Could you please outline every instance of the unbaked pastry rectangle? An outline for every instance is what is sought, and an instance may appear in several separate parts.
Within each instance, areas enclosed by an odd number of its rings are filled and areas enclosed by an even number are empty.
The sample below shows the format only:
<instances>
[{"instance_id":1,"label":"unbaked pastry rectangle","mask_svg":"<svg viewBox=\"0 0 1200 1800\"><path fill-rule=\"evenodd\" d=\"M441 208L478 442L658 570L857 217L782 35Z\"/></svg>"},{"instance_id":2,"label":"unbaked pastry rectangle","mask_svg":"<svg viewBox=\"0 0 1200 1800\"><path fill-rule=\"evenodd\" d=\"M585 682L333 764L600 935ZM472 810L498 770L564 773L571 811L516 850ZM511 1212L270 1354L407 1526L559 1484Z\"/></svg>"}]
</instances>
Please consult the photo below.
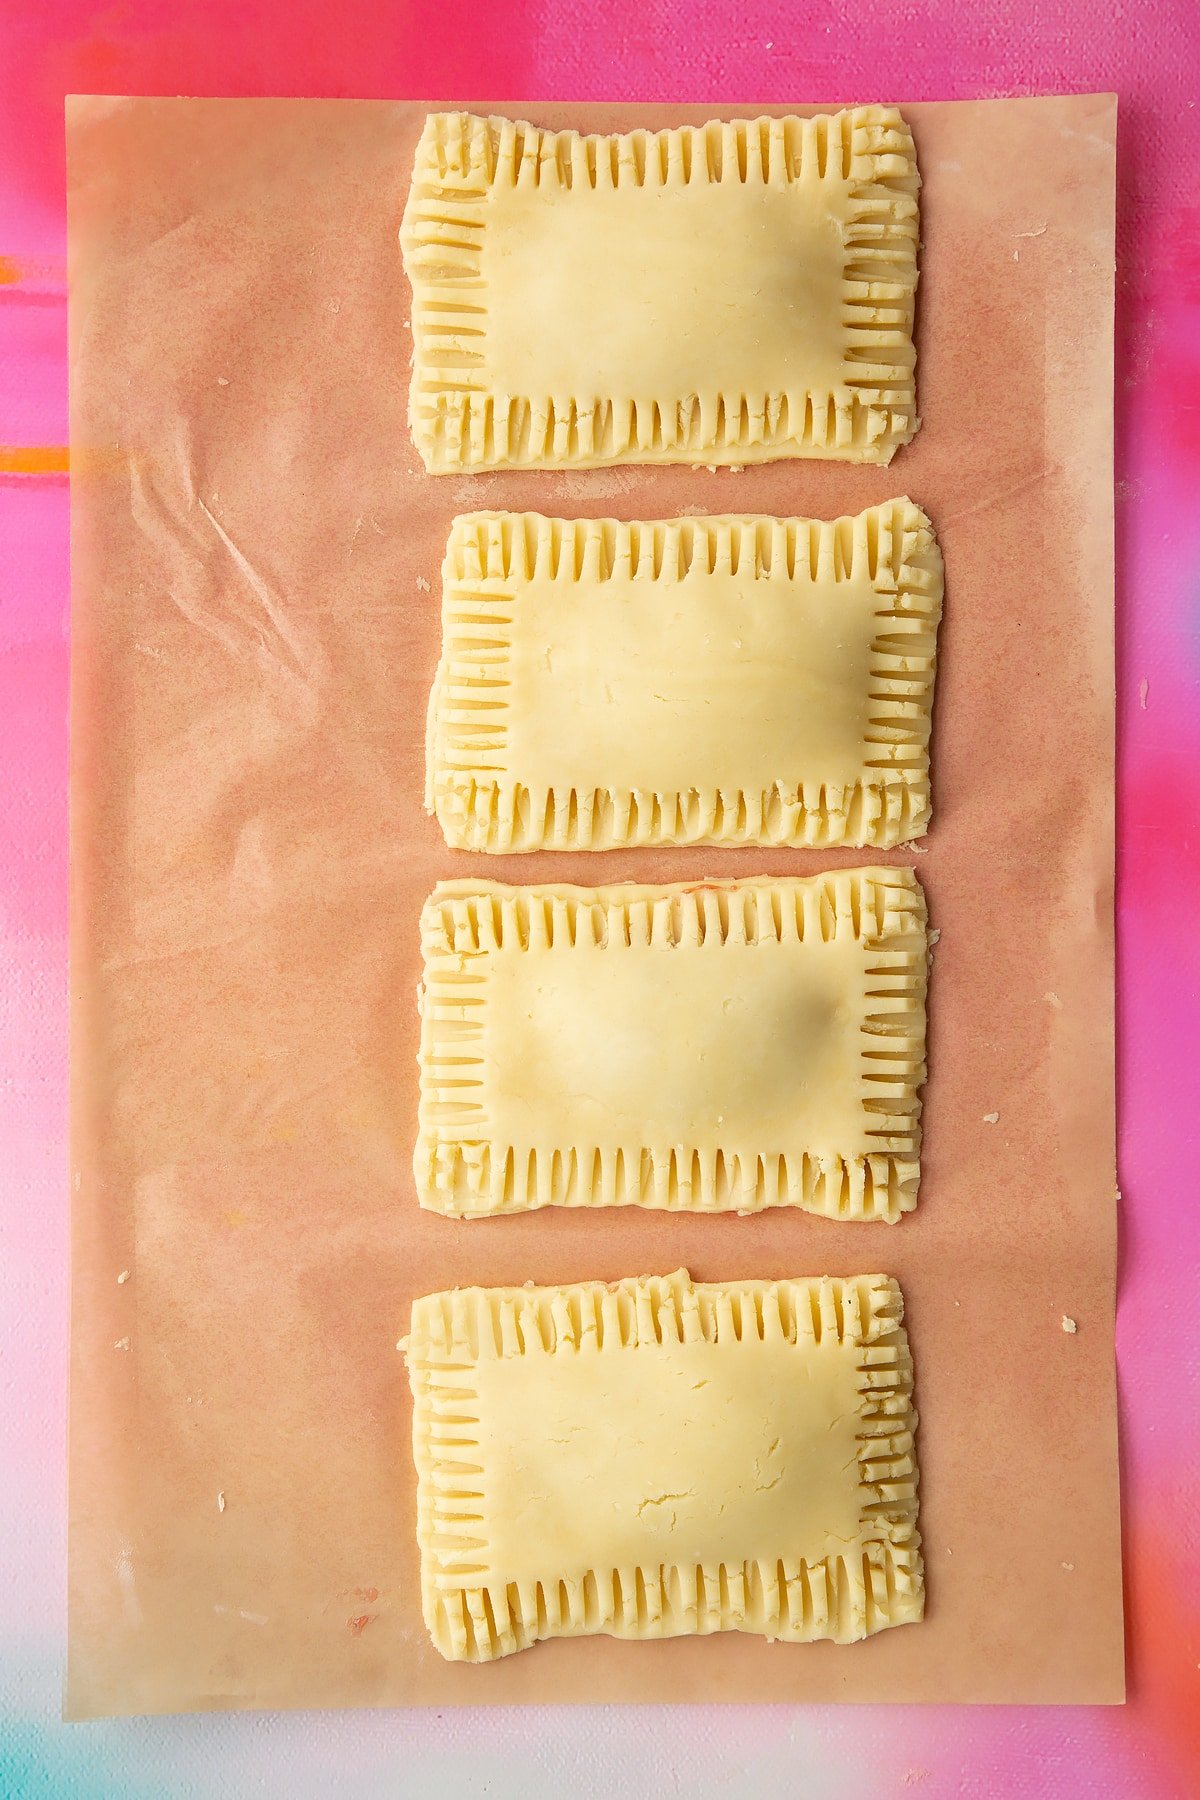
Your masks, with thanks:
<instances>
[{"instance_id":1,"label":"unbaked pastry rectangle","mask_svg":"<svg viewBox=\"0 0 1200 1800\"><path fill-rule=\"evenodd\" d=\"M943 581L941 554L928 518L902 497L834 521L761 517L704 517L634 523L502 513L474 513L454 520L443 566L443 645L428 712L426 801L452 847L501 852L678 843L892 846L923 834L930 816L929 741Z\"/></svg>"},{"instance_id":2,"label":"unbaked pastry rectangle","mask_svg":"<svg viewBox=\"0 0 1200 1800\"><path fill-rule=\"evenodd\" d=\"M423 1613L435 1646L448 1659L480 1662L520 1650L543 1638L601 1633L642 1640L736 1629L790 1642L854 1641L923 1616L911 1363L898 1284L883 1275L698 1285L682 1270L670 1276L551 1288L465 1289L417 1299L405 1349L413 1395Z\"/></svg>"},{"instance_id":3,"label":"unbaked pastry rectangle","mask_svg":"<svg viewBox=\"0 0 1200 1800\"><path fill-rule=\"evenodd\" d=\"M440 883L423 910L419 1134L414 1163L419 1199L429 1209L464 1217L564 1206L634 1205L681 1211L754 1211L787 1204L838 1219L896 1219L916 1203L928 953L924 894L911 870L871 868L798 879L761 879L658 887L518 888L458 881Z\"/></svg>"},{"instance_id":4,"label":"unbaked pastry rectangle","mask_svg":"<svg viewBox=\"0 0 1200 1800\"><path fill-rule=\"evenodd\" d=\"M895 107L865 106L813 118L755 118L606 137L547 131L526 123L459 112L431 114L421 135L400 240L413 291L410 426L430 472L509 466L575 466L659 462L737 465L782 457L829 457L884 464L916 431L913 323L917 268L919 176L911 131Z\"/></svg>"}]
</instances>

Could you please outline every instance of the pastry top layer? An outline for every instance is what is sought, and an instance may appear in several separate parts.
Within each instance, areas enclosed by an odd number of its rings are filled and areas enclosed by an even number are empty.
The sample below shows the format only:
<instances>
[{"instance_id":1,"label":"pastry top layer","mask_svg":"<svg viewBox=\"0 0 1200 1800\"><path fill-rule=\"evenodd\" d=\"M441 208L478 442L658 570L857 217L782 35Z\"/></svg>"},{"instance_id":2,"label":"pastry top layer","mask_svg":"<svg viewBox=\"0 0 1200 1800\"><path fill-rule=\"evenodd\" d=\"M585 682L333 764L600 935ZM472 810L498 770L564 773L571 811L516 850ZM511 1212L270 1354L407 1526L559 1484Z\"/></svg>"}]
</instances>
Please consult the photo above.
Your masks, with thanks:
<instances>
[{"instance_id":1,"label":"pastry top layer","mask_svg":"<svg viewBox=\"0 0 1200 1800\"><path fill-rule=\"evenodd\" d=\"M911 1374L899 1287L887 1277L696 1284L682 1270L671 1276L552 1288L472 1289L428 1296L415 1303L406 1351L417 1403L415 1440L421 1483L420 1527L427 1618L443 1653L489 1657L552 1630L612 1629L633 1637L738 1627L786 1637L848 1637L921 1616ZM614 1591L633 1596L633 1607L614 1608Z\"/></svg>"},{"instance_id":2,"label":"pastry top layer","mask_svg":"<svg viewBox=\"0 0 1200 1800\"><path fill-rule=\"evenodd\" d=\"M792 1204L838 1217L897 1219L916 1202L928 947L924 895L911 870L869 868L806 878L645 887L519 889L459 881L440 884L424 908L420 1124L415 1166L422 1205L461 1216L553 1206L634 1204L678 1210L737 1210Z\"/></svg>"},{"instance_id":3,"label":"pastry top layer","mask_svg":"<svg viewBox=\"0 0 1200 1800\"><path fill-rule=\"evenodd\" d=\"M581 466L626 462L741 463L784 456L822 456L884 463L916 430L913 333L919 181L912 135L898 110L874 105L814 118L748 119L605 137L546 131L524 122L455 113L430 115L420 141L400 238L413 290L414 371L409 417L421 456L433 473L492 466Z\"/></svg>"},{"instance_id":4,"label":"pastry top layer","mask_svg":"<svg viewBox=\"0 0 1200 1800\"><path fill-rule=\"evenodd\" d=\"M624 522L503 513L470 514L454 520L443 567L443 646L429 711L426 800L452 846L496 852L657 842L891 844L921 835L930 817L929 740L943 582L941 554L927 517L902 497L834 521L746 516Z\"/></svg>"}]
</instances>

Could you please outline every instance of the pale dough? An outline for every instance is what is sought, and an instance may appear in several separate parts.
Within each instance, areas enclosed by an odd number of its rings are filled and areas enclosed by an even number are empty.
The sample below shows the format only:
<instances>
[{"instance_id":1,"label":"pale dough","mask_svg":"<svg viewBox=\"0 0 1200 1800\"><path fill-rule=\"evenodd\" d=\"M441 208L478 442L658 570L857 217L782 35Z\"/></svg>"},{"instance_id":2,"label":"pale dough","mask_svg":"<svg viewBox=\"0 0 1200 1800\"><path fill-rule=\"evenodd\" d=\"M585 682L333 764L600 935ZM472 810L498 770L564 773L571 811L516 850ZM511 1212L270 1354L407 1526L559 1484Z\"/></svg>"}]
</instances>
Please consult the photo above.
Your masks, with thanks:
<instances>
[{"instance_id":1,"label":"pale dough","mask_svg":"<svg viewBox=\"0 0 1200 1800\"><path fill-rule=\"evenodd\" d=\"M504 853L548 848L597 850L626 843L757 843L891 846L923 834L930 818L929 739L943 583L941 556L929 520L903 497L838 520L715 517L634 523L481 512L454 520L443 567L443 648L429 707L426 799L451 846Z\"/></svg>"},{"instance_id":2,"label":"pale dough","mask_svg":"<svg viewBox=\"0 0 1200 1800\"><path fill-rule=\"evenodd\" d=\"M413 1392L424 1619L436 1646L448 1659L486 1661L550 1636L604 1633L642 1639L735 1628L789 1641L850 1641L923 1616L911 1363L898 1285L885 1276L697 1285L681 1270L669 1277L547 1288L454 1290L416 1300L405 1348Z\"/></svg>"},{"instance_id":3,"label":"pale dough","mask_svg":"<svg viewBox=\"0 0 1200 1800\"><path fill-rule=\"evenodd\" d=\"M631 1204L685 1211L749 1211L789 1204L839 1219L896 1219L916 1203L928 950L924 896L911 870L866 868L803 879L714 882L672 887L519 889L460 881L440 884L424 909L420 1129L414 1164L419 1197L426 1208L465 1217L541 1207Z\"/></svg>"},{"instance_id":4,"label":"pale dough","mask_svg":"<svg viewBox=\"0 0 1200 1800\"><path fill-rule=\"evenodd\" d=\"M896 108L869 106L814 118L760 118L606 137L544 131L528 123L456 113L431 114L421 135L400 237L413 292L414 365L408 414L415 441L430 472L501 466L588 466L621 462L734 463L807 455L885 463L916 431L913 325L917 267L919 177L911 132Z\"/></svg>"}]
</instances>

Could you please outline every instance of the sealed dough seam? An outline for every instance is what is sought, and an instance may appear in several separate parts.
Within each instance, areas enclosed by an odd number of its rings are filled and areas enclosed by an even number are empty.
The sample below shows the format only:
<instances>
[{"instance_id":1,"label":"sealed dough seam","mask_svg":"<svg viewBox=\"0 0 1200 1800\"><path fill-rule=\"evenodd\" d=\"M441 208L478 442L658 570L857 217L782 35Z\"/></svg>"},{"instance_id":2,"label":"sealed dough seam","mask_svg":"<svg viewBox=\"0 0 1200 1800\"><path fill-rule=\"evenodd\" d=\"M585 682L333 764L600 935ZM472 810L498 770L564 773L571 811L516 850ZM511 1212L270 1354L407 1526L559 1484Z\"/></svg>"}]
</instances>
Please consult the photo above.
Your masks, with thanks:
<instances>
[{"instance_id":1,"label":"sealed dough seam","mask_svg":"<svg viewBox=\"0 0 1200 1800\"><path fill-rule=\"evenodd\" d=\"M476 514L454 520L443 568L443 647L428 710L425 800L452 847L495 853L681 843L892 846L924 834L931 815L928 750L943 583L941 555L929 520L920 508L903 498L833 521L760 517L721 517L640 522L550 519L534 514ZM700 765L686 790L613 787L598 765L591 785L552 785L533 791L510 772L514 641L521 630L521 590L533 582L561 587L563 608L577 604L575 592L643 582L657 590L672 588L695 572L752 584L780 577L833 589L867 578L876 595L875 630L861 677L870 704L858 753L859 778L836 784L799 778L756 789L714 787Z\"/></svg>"},{"instance_id":2,"label":"sealed dough seam","mask_svg":"<svg viewBox=\"0 0 1200 1800\"><path fill-rule=\"evenodd\" d=\"M435 473L494 466L588 466L617 462L744 462L778 456L831 456L885 463L916 431L913 324L917 269L919 179L912 134L897 108L866 106L809 119L760 117L616 137L545 131L525 122L453 112L429 115L419 145L400 239L413 290L414 367L409 402L410 428L427 469ZM493 193L562 194L735 186L747 192L787 188L813 179L838 200L842 275L825 303L837 311L840 355L836 378L824 387L767 392L703 391L665 395L622 391L619 366L611 370L612 393L508 393L495 386L488 372L489 294L483 256Z\"/></svg>"},{"instance_id":3,"label":"sealed dough seam","mask_svg":"<svg viewBox=\"0 0 1200 1800\"><path fill-rule=\"evenodd\" d=\"M910 869L869 869L792 881L743 881L670 888L520 889L467 882L441 883L423 909L419 1134L413 1163L420 1203L429 1209L467 1218L543 1207L635 1205L664 1210L748 1212L789 1205L837 1219L898 1219L917 1203L928 951L924 893ZM699 977L730 953L762 945L782 947L786 963L768 989L805 996L806 941L853 953L838 1004L850 1061L825 1076L810 1106L815 1115L842 1109L854 1150L804 1144L801 1123L788 1122L791 1143L780 1143L778 1123L761 1123L756 1108L769 1074L784 1112L794 1111L792 1083L804 1075L771 1047L769 1028L751 1016L747 1041L760 1073L729 1048L740 1080L752 1077L747 1101L721 1087L727 1123L710 1140L691 1142L668 1106L669 1126L651 1141L592 1113L586 1134L564 1121L574 1101L552 1090L569 1055L583 1054L592 1093L611 1037L651 1045L661 1027L662 951L693 958L684 1017L713 1058L701 1086L723 1081L720 1059L744 975L731 974L726 999L699 1000ZM526 1053L505 1059L497 1048L503 1003L496 996L497 969L516 960L544 970L534 987L566 993L568 979L583 967L592 1004L583 1014L542 1028L536 1048L548 1059L544 1081L530 1074ZM646 1119L655 1093L624 1072L628 1049L616 1061L617 1095ZM618 998L622 956L654 954L630 1002ZM513 1124L511 1082L532 1085L538 1116L530 1128ZM684 1044L666 1039L660 1055L668 1062L686 1055Z\"/></svg>"},{"instance_id":4,"label":"sealed dough seam","mask_svg":"<svg viewBox=\"0 0 1200 1800\"><path fill-rule=\"evenodd\" d=\"M680 1270L671 1276L551 1288L454 1290L418 1299L404 1349L412 1387L424 1617L437 1649L451 1660L490 1661L547 1637L605 1632L630 1639L738 1629L796 1643L826 1638L845 1643L923 1617L924 1588L918 1528L912 1369L898 1284L887 1276L697 1285ZM507 1406L521 1402L506 1371L524 1369L547 1404L529 1419L520 1444L507 1430ZM705 1401L680 1375L699 1371L720 1390L711 1424L722 1440L688 1452ZM615 1404L622 1406L627 1440L644 1448L609 1457L594 1425ZM552 1494L529 1493L527 1456L532 1452L546 1478L564 1484L577 1499L568 1523ZM662 1456L692 1490L638 1496ZM594 1397L593 1416L556 1420L554 1400L580 1390ZM698 1528L724 1552L698 1561L674 1555ZM747 1446L759 1446L774 1475L746 1470ZM757 1360L768 1378L756 1388L737 1386ZM628 1554L640 1544L653 1561Z\"/></svg>"}]
</instances>

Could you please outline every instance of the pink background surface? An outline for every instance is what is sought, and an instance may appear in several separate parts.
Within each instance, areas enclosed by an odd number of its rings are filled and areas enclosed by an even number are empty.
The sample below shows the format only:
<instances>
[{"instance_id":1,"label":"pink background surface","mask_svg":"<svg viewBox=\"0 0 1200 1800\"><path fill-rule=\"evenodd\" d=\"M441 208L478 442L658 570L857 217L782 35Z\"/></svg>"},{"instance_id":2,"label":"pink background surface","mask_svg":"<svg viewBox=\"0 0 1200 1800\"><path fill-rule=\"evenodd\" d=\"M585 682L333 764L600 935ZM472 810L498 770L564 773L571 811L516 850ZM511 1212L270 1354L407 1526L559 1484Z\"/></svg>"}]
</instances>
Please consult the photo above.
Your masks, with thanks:
<instances>
[{"instance_id":1,"label":"pink background surface","mask_svg":"<svg viewBox=\"0 0 1200 1800\"><path fill-rule=\"evenodd\" d=\"M799 4L699 1L449 0L370 7L324 0L214 0L207 6L138 0L9 0L0 19L0 1174L0 1791L6 1795L329 1792L523 1795L760 1792L823 1795L1200 1795L1200 1210L1192 1188L1198 1131L1200 792L1200 33L1192 0L1152 0L1128 11L1096 0ZM488 93L517 102L607 98L744 103L932 99L1101 89L1120 94L1117 479L1120 780L1120 1044L1122 1244L1118 1347L1122 1404L1131 1702L1123 1709L711 1709L219 1717L60 1726L57 1715L64 1648L64 1475L67 1186L65 1145L67 524L63 93L71 92L388 96Z\"/></svg>"}]
</instances>

